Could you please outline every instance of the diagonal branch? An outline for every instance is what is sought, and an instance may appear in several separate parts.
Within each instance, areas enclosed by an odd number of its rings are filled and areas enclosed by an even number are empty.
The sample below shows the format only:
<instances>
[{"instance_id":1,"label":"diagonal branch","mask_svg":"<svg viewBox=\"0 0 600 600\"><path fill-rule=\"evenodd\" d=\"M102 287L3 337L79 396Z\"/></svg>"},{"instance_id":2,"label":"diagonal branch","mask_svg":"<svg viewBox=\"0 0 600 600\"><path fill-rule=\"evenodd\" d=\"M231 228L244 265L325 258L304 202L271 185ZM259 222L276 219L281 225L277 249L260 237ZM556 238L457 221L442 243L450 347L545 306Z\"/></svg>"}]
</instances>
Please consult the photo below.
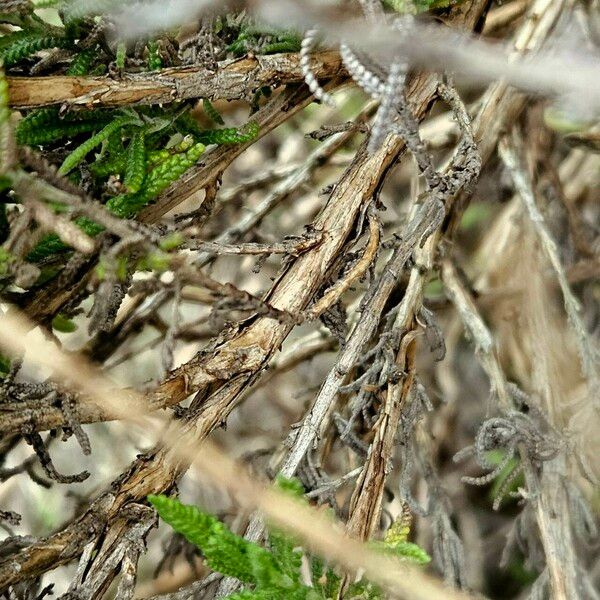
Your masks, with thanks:
<instances>
[{"instance_id":1,"label":"diagonal branch","mask_svg":"<svg viewBox=\"0 0 600 600\"><path fill-rule=\"evenodd\" d=\"M230 146L220 146L209 155L195 167L189 170L159 197L156 202L141 212L139 217L143 222L150 223L156 222L166 213L183 202L195 193L217 182L226 168L247 148L296 114L311 103L313 99L309 89L304 85L290 85L259 111L253 118L259 126L259 133L257 138L248 143ZM207 202L204 198L203 207L209 215L211 206L204 206ZM335 87L341 80L336 80L330 84Z\"/></svg>"}]
</instances>

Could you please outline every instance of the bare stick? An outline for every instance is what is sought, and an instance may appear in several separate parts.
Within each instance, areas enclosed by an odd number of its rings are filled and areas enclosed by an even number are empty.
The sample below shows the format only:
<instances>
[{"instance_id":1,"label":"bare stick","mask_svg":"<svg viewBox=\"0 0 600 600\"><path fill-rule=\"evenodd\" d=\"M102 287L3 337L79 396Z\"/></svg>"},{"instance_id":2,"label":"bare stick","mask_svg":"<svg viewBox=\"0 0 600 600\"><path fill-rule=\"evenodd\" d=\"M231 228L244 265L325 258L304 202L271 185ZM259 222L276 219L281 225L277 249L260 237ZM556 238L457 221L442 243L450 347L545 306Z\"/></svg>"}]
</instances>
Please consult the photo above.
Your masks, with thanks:
<instances>
[{"instance_id":1,"label":"bare stick","mask_svg":"<svg viewBox=\"0 0 600 600\"><path fill-rule=\"evenodd\" d=\"M434 202L423 206L408 226L401 245L397 248L388 262L376 285L370 291L368 300L362 307L362 316L356 325L335 364L328 375L296 435L294 443L280 469L281 474L288 477L294 475L306 453L318 435L321 425L349 371L356 363L365 345L371 338L379 322L381 313L409 256L421 239L438 207Z\"/></svg>"},{"instance_id":2,"label":"bare stick","mask_svg":"<svg viewBox=\"0 0 600 600\"><path fill-rule=\"evenodd\" d=\"M253 255L288 254L296 256L318 244L321 236L309 236L305 239L291 239L286 241L270 244L250 243L228 244L222 244L215 242L191 240L185 244L187 248L216 255Z\"/></svg>"},{"instance_id":3,"label":"bare stick","mask_svg":"<svg viewBox=\"0 0 600 600\"><path fill-rule=\"evenodd\" d=\"M257 226L273 209L288 198L293 193L309 181L315 169L326 161L342 146L351 138L354 132L348 131L333 135L309 154L305 161L275 185L273 189L251 210L245 214L233 225L221 233L214 241L215 243L226 244L234 243ZM200 254L197 258L197 263L202 266L208 263L211 257L206 254Z\"/></svg>"},{"instance_id":4,"label":"bare stick","mask_svg":"<svg viewBox=\"0 0 600 600\"><path fill-rule=\"evenodd\" d=\"M34 216L40 225L48 231L55 232L63 242L76 250L85 254L91 254L95 249L95 244L92 238L90 237L70 221L54 213L47 205L40 201L29 198L25 194L24 199L24 203L32 208Z\"/></svg>"},{"instance_id":5,"label":"bare stick","mask_svg":"<svg viewBox=\"0 0 600 600\"><path fill-rule=\"evenodd\" d=\"M119 79L100 77L51 76L41 77L8 77L10 106L20 109L32 108L56 104L81 105L90 107L169 103L182 100L200 98L233 100L238 99L252 100L255 90L264 86L277 86L304 81L298 54L280 54L248 57L220 62L216 72L201 66L168 68L157 73L125 74ZM311 68L318 78L328 80L343 73L339 53L329 51L311 55Z\"/></svg>"},{"instance_id":6,"label":"bare stick","mask_svg":"<svg viewBox=\"0 0 600 600\"><path fill-rule=\"evenodd\" d=\"M363 276L376 257L377 251L379 247L380 233L380 225L378 220L372 214L369 219L369 240L360 259L341 280L338 280L332 288L326 291L324 295L312 306L305 313L305 317L309 320L313 320L317 318L332 306L337 303L342 296L352 285L357 280Z\"/></svg>"}]
</instances>

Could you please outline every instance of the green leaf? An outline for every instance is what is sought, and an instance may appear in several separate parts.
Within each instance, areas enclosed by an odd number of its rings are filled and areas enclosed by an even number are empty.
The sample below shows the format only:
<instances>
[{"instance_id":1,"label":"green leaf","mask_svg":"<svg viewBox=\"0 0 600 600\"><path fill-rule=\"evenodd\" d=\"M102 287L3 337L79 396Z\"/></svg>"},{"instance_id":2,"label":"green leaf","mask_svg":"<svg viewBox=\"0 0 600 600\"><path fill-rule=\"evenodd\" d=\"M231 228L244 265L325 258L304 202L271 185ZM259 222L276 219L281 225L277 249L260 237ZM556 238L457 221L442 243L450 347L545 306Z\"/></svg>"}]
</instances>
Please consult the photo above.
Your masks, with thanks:
<instances>
[{"instance_id":1,"label":"green leaf","mask_svg":"<svg viewBox=\"0 0 600 600\"><path fill-rule=\"evenodd\" d=\"M317 593L314 589L304 586L298 586L297 588L289 590L283 590L278 588L268 589L264 589L260 588L252 591L248 590L244 590L226 597L222 600L322 600L322 596Z\"/></svg>"},{"instance_id":2,"label":"green leaf","mask_svg":"<svg viewBox=\"0 0 600 600\"><path fill-rule=\"evenodd\" d=\"M282 575L272 555L265 549L234 534L221 522L194 506L183 504L176 499L163 496L153 496L147 497L163 520L190 542L202 550L210 567L219 572L236 578L241 581L250 583L283 581Z\"/></svg>"},{"instance_id":3,"label":"green leaf","mask_svg":"<svg viewBox=\"0 0 600 600\"><path fill-rule=\"evenodd\" d=\"M311 572L312 570L312 578L314 587L320 591L325 598L336 598L341 582L341 578L330 568L326 567L321 559L317 558L313 558Z\"/></svg>"},{"instance_id":4,"label":"green leaf","mask_svg":"<svg viewBox=\"0 0 600 600\"><path fill-rule=\"evenodd\" d=\"M109 114L99 110L92 113L88 111L74 111L62 117L59 114L59 110L54 107L32 110L27 116L19 121L16 128L16 138L18 143L22 145L35 145L49 143L66 137L71 138L79 134L101 129L104 125Z\"/></svg>"},{"instance_id":5,"label":"green leaf","mask_svg":"<svg viewBox=\"0 0 600 600\"><path fill-rule=\"evenodd\" d=\"M134 134L129 145L127 154L124 184L129 192L135 193L140 190L146 174L146 166L145 133L142 131Z\"/></svg>"},{"instance_id":6,"label":"green leaf","mask_svg":"<svg viewBox=\"0 0 600 600\"><path fill-rule=\"evenodd\" d=\"M268 543L282 573L289 577L294 583L300 583L300 572L302 557L302 552L294 549L299 545L293 537L285 533L274 527L270 526L269 531ZM278 475L275 481L274 487L295 499L302 500L304 493L304 489L300 481L296 478L288 478Z\"/></svg>"},{"instance_id":7,"label":"green leaf","mask_svg":"<svg viewBox=\"0 0 600 600\"><path fill-rule=\"evenodd\" d=\"M519 464L519 459L513 457L503 468L494 480L489 492L489 497L492 502L497 498L505 483ZM517 492L519 488L524 485L524 475L521 474L515 478L504 492L501 502L510 496L512 492ZM505 454L505 450L493 450L486 453L487 460L493 465L497 466L504 458Z\"/></svg>"},{"instance_id":8,"label":"green leaf","mask_svg":"<svg viewBox=\"0 0 600 600\"><path fill-rule=\"evenodd\" d=\"M7 357L4 355L0 353L0 378L4 378L5 376L9 374L11 366L11 360Z\"/></svg>"},{"instance_id":9,"label":"green leaf","mask_svg":"<svg viewBox=\"0 0 600 600\"><path fill-rule=\"evenodd\" d=\"M485 222L490 216L492 212L490 204L478 203L471 203L464 213L460 223L461 229L468 230L473 229Z\"/></svg>"},{"instance_id":10,"label":"green leaf","mask_svg":"<svg viewBox=\"0 0 600 600\"><path fill-rule=\"evenodd\" d=\"M150 252L139 260L137 264L137 269L141 271L149 271L164 272L170 267L170 259L168 254L158 251Z\"/></svg>"},{"instance_id":11,"label":"green leaf","mask_svg":"<svg viewBox=\"0 0 600 600\"><path fill-rule=\"evenodd\" d=\"M182 245L185 240L182 234L178 232L174 232L165 236L160 242L160 249L166 252L173 250L177 248Z\"/></svg>"},{"instance_id":12,"label":"green leaf","mask_svg":"<svg viewBox=\"0 0 600 600\"><path fill-rule=\"evenodd\" d=\"M125 68L126 52L126 46L123 42L119 42L117 46L116 53L116 65L118 69L122 70Z\"/></svg>"},{"instance_id":13,"label":"green leaf","mask_svg":"<svg viewBox=\"0 0 600 600\"><path fill-rule=\"evenodd\" d=\"M77 330L77 325L71 320L67 318L60 313L53 318L52 323L52 328L57 331L65 333L69 333L73 332Z\"/></svg>"},{"instance_id":14,"label":"green leaf","mask_svg":"<svg viewBox=\"0 0 600 600\"><path fill-rule=\"evenodd\" d=\"M295 550L295 544L292 538L277 530L271 528L268 539L269 546L280 571L294 582L299 584L302 558L302 554L301 550Z\"/></svg>"},{"instance_id":15,"label":"green leaf","mask_svg":"<svg viewBox=\"0 0 600 600\"><path fill-rule=\"evenodd\" d=\"M4 39L10 43L0 49L0 60L5 67L9 67L17 63L21 60L41 50L58 47L61 48L69 47L71 42L68 38L42 33L27 33L23 36L21 31L14 34L8 34Z\"/></svg>"},{"instance_id":16,"label":"green leaf","mask_svg":"<svg viewBox=\"0 0 600 600\"><path fill-rule=\"evenodd\" d=\"M194 506L182 504L179 500L162 495L151 495L147 498L157 511L160 517L172 527L176 531L181 534L191 543L201 549L206 545L212 533L213 527L220 523L217 519Z\"/></svg>"},{"instance_id":17,"label":"green leaf","mask_svg":"<svg viewBox=\"0 0 600 600\"><path fill-rule=\"evenodd\" d=\"M12 128L10 123L11 111L9 105L9 86L3 70L0 63L0 175L4 173L10 168L12 153L11 149L12 135Z\"/></svg>"},{"instance_id":18,"label":"green leaf","mask_svg":"<svg viewBox=\"0 0 600 600\"><path fill-rule=\"evenodd\" d=\"M138 193L122 194L111 198L105 206L114 214L122 218L129 218L147 205L196 163L205 150L205 145L197 143L184 153L171 155L159 164L147 174L143 185Z\"/></svg>"},{"instance_id":19,"label":"green leaf","mask_svg":"<svg viewBox=\"0 0 600 600\"><path fill-rule=\"evenodd\" d=\"M259 132L259 127L257 123L251 121L241 128L230 128L207 130L200 131L196 135L199 141L205 144L214 144L223 145L247 143L255 139Z\"/></svg>"},{"instance_id":20,"label":"green leaf","mask_svg":"<svg viewBox=\"0 0 600 600\"><path fill-rule=\"evenodd\" d=\"M383 600L384 596L382 592L379 588L368 581L362 579L361 581L351 584L347 590L346 597L355 599L366 600Z\"/></svg>"},{"instance_id":21,"label":"green leaf","mask_svg":"<svg viewBox=\"0 0 600 600\"><path fill-rule=\"evenodd\" d=\"M277 475L275 482L275 487L280 491L286 493L291 496L300 500L303 496L305 491L299 479L295 478L288 478L281 475Z\"/></svg>"},{"instance_id":22,"label":"green leaf","mask_svg":"<svg viewBox=\"0 0 600 600\"><path fill-rule=\"evenodd\" d=\"M222 573L236 578L244 582L265 585L272 585L283 581L283 575L279 570L274 557L265 549L234 534L222 523L218 522L212 529L212 534L202 549L211 568Z\"/></svg>"},{"instance_id":23,"label":"green leaf","mask_svg":"<svg viewBox=\"0 0 600 600\"><path fill-rule=\"evenodd\" d=\"M83 76L89 73L94 60L97 54L96 48L89 48L91 49L84 50L76 55L66 72L67 75L72 76Z\"/></svg>"},{"instance_id":24,"label":"green leaf","mask_svg":"<svg viewBox=\"0 0 600 600\"><path fill-rule=\"evenodd\" d=\"M129 116L122 116L115 119L107 125L98 133L87 140L67 156L59 169L58 173L64 175L68 173L85 159L86 155L120 129L126 125L133 124L135 121Z\"/></svg>"},{"instance_id":25,"label":"green leaf","mask_svg":"<svg viewBox=\"0 0 600 600\"><path fill-rule=\"evenodd\" d=\"M385 554L391 555L417 564L426 564L430 562L431 558L426 551L415 543L407 542L399 542L392 545L380 542L372 542L372 547L377 550Z\"/></svg>"},{"instance_id":26,"label":"green leaf","mask_svg":"<svg viewBox=\"0 0 600 600\"><path fill-rule=\"evenodd\" d=\"M229 595L223 598L223 600L276 600L277 596L275 591L271 590L257 590L251 591L245 590L240 592Z\"/></svg>"},{"instance_id":27,"label":"green leaf","mask_svg":"<svg viewBox=\"0 0 600 600\"><path fill-rule=\"evenodd\" d=\"M387 531L384 538L384 544L391 546L399 543L403 543L407 541L412 522L412 516L406 504L403 504L401 513L397 519L392 524Z\"/></svg>"},{"instance_id":28,"label":"green leaf","mask_svg":"<svg viewBox=\"0 0 600 600\"><path fill-rule=\"evenodd\" d=\"M147 58L147 62L148 70L152 71L156 70L160 70L162 66L162 59L160 55L159 48L157 42L153 41L149 41L147 45L147 49L148 53Z\"/></svg>"},{"instance_id":29,"label":"green leaf","mask_svg":"<svg viewBox=\"0 0 600 600\"><path fill-rule=\"evenodd\" d=\"M206 115L215 123L219 125L224 125L225 123L222 117L212 104L208 99L203 99L203 108Z\"/></svg>"},{"instance_id":30,"label":"green leaf","mask_svg":"<svg viewBox=\"0 0 600 600\"><path fill-rule=\"evenodd\" d=\"M297 39L286 40L276 41L265 45L261 47L261 54L287 53L292 53L299 52L301 47L301 41Z\"/></svg>"},{"instance_id":31,"label":"green leaf","mask_svg":"<svg viewBox=\"0 0 600 600\"><path fill-rule=\"evenodd\" d=\"M289 576L282 570L280 561L274 555L258 544L250 543L246 545L246 552L249 562L252 567L253 579L259 587L270 588L274 587L288 589L295 587L299 580L299 573L295 573L296 577ZM237 539L243 539L238 537Z\"/></svg>"},{"instance_id":32,"label":"green leaf","mask_svg":"<svg viewBox=\"0 0 600 600\"><path fill-rule=\"evenodd\" d=\"M41 241L30 251L26 258L30 262L38 262L49 256L70 250L70 249L54 232L43 237ZM75 220L75 224L85 233L93 238L105 228L85 217L80 217Z\"/></svg>"}]
</instances>

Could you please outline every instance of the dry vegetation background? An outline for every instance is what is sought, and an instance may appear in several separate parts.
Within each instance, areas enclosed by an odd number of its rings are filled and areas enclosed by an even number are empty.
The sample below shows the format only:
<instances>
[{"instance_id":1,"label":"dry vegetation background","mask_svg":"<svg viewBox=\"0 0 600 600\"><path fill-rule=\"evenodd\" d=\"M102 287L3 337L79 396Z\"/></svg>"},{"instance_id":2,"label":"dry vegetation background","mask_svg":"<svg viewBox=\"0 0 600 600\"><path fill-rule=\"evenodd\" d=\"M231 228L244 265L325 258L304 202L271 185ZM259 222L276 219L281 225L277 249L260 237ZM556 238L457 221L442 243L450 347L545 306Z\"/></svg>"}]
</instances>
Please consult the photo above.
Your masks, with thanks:
<instances>
[{"instance_id":1,"label":"dry vegetation background","mask_svg":"<svg viewBox=\"0 0 600 600\"><path fill-rule=\"evenodd\" d=\"M234 59L213 38L214 12L197 14L190 2L184 31L158 38L167 71L147 72L132 49L121 71L107 55L108 75L66 76L71 50L45 49L6 69L12 118L3 128L3 202L8 218L2 246L11 256L2 273L0 335L5 367L0 384L0 598L40 599L46 590L61 598L214 598L232 586L209 573L196 550L156 520L146 501L147 494L177 492L183 500L213 511L239 533L258 528L254 508L299 531L303 542L351 573L360 565L395 598L513 598L594 599L600 597L597 525L600 509L598 333L600 329L600 136L597 124L598 77L571 97L515 87L494 76L476 80L473 65L452 65L455 75L427 69L427 53L415 59L406 81L370 98L331 32L352 18L367 25L385 26L395 9L364 1L307 4L304 20L322 26L322 45L314 47L311 70L336 103L316 102L305 84L299 52L261 54L261 43ZM241 127L251 118L261 126L256 140L212 147L131 220L120 220L97 204L123 189L119 177L94 186L83 162L78 186L55 172L75 143L16 145L13 130L29 110L54 104L67 113L88 107L188 104L200 128L212 128L201 98L210 98L229 127ZM515 62L542 50L542 58L565 54L573 69L599 67L600 11L595 0L514 0L502 3L466 0L416 17L428 27L470 31ZM414 571L373 557L368 550L343 540L379 539L407 503L414 518L410 537L433 556L431 565ZM264 490L279 472L299 478L314 506L331 505L338 521L336 528L318 520L322 512L294 515L283 499ZM49 230L78 250L49 262L61 272L45 283L36 282L45 263L28 260L28 254ZM389 84L397 55L356 53L362 63ZM96 237L82 234L72 223L81 214L100 221L106 230ZM98 29L110 52L119 20L108 13ZM148 29L162 6L135 5ZM257 1L227 11L268 14L269 5ZM0 16L29 10L29 2L3 2ZM272 87L253 115L248 117L257 88ZM76 331L59 332L57 314L77 325ZM180 247L161 247L161 239L180 234ZM63 202L70 208L57 216L47 202ZM3 17L5 36L19 28ZM107 273L98 276L98 256Z\"/></svg>"}]
</instances>

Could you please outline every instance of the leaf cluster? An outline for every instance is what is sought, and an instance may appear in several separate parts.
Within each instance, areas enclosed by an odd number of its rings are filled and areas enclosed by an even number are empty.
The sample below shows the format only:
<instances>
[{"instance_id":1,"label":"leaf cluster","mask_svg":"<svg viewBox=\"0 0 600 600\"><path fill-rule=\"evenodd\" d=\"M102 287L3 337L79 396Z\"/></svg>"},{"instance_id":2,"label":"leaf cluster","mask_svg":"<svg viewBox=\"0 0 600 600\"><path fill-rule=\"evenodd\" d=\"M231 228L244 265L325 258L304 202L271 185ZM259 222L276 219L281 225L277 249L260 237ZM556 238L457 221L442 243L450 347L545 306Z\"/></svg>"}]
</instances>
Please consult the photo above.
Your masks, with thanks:
<instances>
[{"instance_id":1,"label":"leaf cluster","mask_svg":"<svg viewBox=\"0 0 600 600\"><path fill-rule=\"evenodd\" d=\"M18 145L37 148L47 155L63 157L58 174L69 177L75 184L84 185L87 192L102 200L110 213L121 218L133 217L196 164L208 144L238 144L252 141L258 134L258 125L252 121L243 127L202 128L190 114L192 103L178 103L167 107L145 106L123 109L73 109L65 111L55 106L26 111L16 126L15 137ZM129 48L120 42L114 48L101 37L90 44L90 37L96 24L94 14L101 14L113 5L109 2L98 1L85 4L73 2L53 2L61 21L60 26L47 23L34 12L33 7L17 14L0 15L0 19L22 28L0 39L0 57L8 67L26 70L37 52L42 49L63 48L70 52L65 73L74 76L102 73L108 70L112 61L121 69L126 68ZM25 258L29 261L37 263L70 251L55 233L46 234ZM147 70L159 69L164 63L159 40L146 40ZM93 237L103 231L104 227L85 217L78 217L74 222L86 234ZM204 101L204 109L207 117L219 126L225 122L210 102ZM0 203L0 221L6 221L6 203ZM67 213L67 207L55 203L52 207L57 213ZM6 202L19 203L18 195L6 196ZM1 261L5 268L12 257L8 256ZM10 189L10 180L5 187Z\"/></svg>"},{"instance_id":2,"label":"leaf cluster","mask_svg":"<svg viewBox=\"0 0 600 600\"><path fill-rule=\"evenodd\" d=\"M255 22L243 14L234 16L228 15L221 17L216 21L215 32L226 44L226 52L236 57L242 56L249 52L257 54L269 54L291 52L299 52L301 45L301 36L298 32L291 30L283 30Z\"/></svg>"},{"instance_id":3,"label":"leaf cluster","mask_svg":"<svg viewBox=\"0 0 600 600\"><path fill-rule=\"evenodd\" d=\"M209 567L219 573L239 579L245 586L241 592L228 596L228 600L265 599L322 600L336 598L341 584L341 578L318 557L308 555L292 537L274 527L270 528L267 547L248 541L232 532L224 523L195 506L182 504L179 500L162 495L151 495L149 500L164 521L191 543L200 549ZM407 541L411 522L404 514L392 527L383 541L373 543L373 548L384 553L417 564L425 564L431 560L426 552L417 545ZM378 599L383 597L381 590L366 580L361 580L350 585L346 598ZM279 479L278 486L301 502L302 488L296 480ZM310 581L306 581L301 572L303 561L310 565Z\"/></svg>"}]
</instances>

